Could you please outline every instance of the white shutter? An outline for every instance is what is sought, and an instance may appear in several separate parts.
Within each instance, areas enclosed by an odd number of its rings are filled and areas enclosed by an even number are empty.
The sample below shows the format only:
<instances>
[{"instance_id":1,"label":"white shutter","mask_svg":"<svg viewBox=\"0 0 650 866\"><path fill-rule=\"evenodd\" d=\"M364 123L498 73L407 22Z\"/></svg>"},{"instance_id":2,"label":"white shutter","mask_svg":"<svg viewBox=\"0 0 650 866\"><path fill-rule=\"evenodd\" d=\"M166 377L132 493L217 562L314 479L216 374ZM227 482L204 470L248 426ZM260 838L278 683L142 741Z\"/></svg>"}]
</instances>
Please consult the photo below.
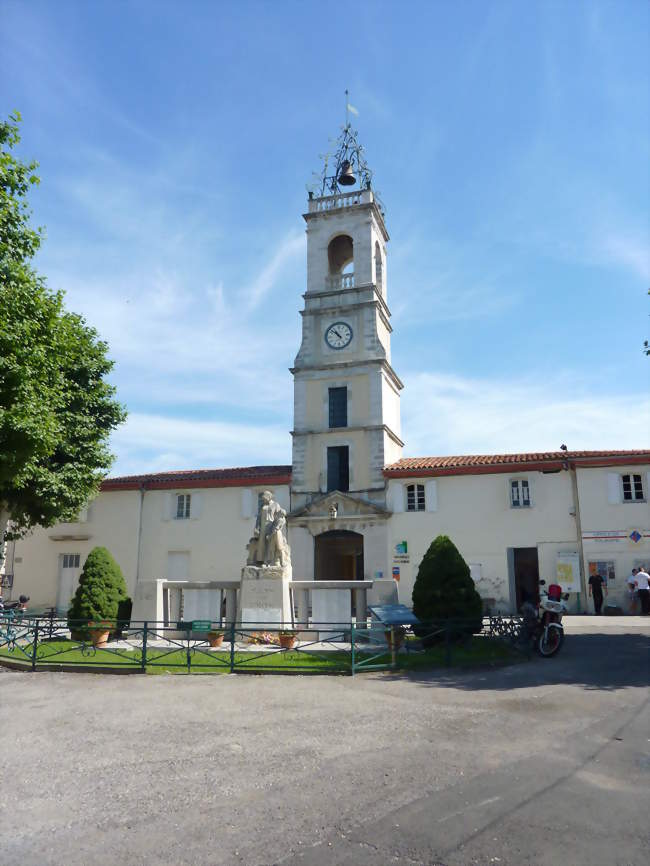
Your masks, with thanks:
<instances>
[{"instance_id":1,"label":"white shutter","mask_svg":"<svg viewBox=\"0 0 650 866\"><path fill-rule=\"evenodd\" d=\"M431 512L436 512L438 507L437 494L437 483L435 479L431 479L425 483L425 497L426 511Z\"/></svg>"},{"instance_id":2,"label":"white shutter","mask_svg":"<svg viewBox=\"0 0 650 866\"><path fill-rule=\"evenodd\" d=\"M390 484L389 493L389 508L395 513L400 513L404 511L404 505L405 487L400 483L394 482Z\"/></svg>"},{"instance_id":3,"label":"white shutter","mask_svg":"<svg viewBox=\"0 0 650 866\"><path fill-rule=\"evenodd\" d=\"M241 492L241 517L248 520L252 515L252 489L243 489Z\"/></svg>"},{"instance_id":4,"label":"white shutter","mask_svg":"<svg viewBox=\"0 0 650 866\"><path fill-rule=\"evenodd\" d=\"M533 478L530 476L525 479L528 483L529 507L533 507L535 503L534 500L534 491L535 491Z\"/></svg>"},{"instance_id":5,"label":"white shutter","mask_svg":"<svg viewBox=\"0 0 650 866\"><path fill-rule=\"evenodd\" d=\"M610 504L619 504L621 500L620 476L616 473L607 473L607 480L608 502Z\"/></svg>"},{"instance_id":6,"label":"white shutter","mask_svg":"<svg viewBox=\"0 0 650 866\"><path fill-rule=\"evenodd\" d=\"M190 495L190 519L199 519L201 516L203 503L203 499L202 494L193 492Z\"/></svg>"}]
</instances>

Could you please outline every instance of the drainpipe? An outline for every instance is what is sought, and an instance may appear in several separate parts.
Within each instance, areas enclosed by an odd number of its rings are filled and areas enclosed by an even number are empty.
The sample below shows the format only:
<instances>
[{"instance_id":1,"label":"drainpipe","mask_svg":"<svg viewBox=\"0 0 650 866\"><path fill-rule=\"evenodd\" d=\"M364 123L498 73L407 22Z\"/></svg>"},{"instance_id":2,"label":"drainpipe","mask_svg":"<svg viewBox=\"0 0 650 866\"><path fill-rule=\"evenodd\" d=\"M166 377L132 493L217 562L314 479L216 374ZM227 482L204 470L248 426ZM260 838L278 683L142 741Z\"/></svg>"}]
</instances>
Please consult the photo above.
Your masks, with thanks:
<instances>
[{"instance_id":1,"label":"drainpipe","mask_svg":"<svg viewBox=\"0 0 650 866\"><path fill-rule=\"evenodd\" d=\"M137 587L139 581L141 553L142 531L143 502L145 493L145 483L141 482L139 489L140 495L139 508L138 531L136 565L135 583Z\"/></svg>"},{"instance_id":2,"label":"drainpipe","mask_svg":"<svg viewBox=\"0 0 650 866\"><path fill-rule=\"evenodd\" d=\"M581 599L584 599L586 604L585 564L582 531L578 486L576 468L575 462L566 461L566 467L570 473L575 514L577 538L579 551L580 569L580 584L581 588L578 600L578 612L581 612Z\"/></svg>"}]
</instances>

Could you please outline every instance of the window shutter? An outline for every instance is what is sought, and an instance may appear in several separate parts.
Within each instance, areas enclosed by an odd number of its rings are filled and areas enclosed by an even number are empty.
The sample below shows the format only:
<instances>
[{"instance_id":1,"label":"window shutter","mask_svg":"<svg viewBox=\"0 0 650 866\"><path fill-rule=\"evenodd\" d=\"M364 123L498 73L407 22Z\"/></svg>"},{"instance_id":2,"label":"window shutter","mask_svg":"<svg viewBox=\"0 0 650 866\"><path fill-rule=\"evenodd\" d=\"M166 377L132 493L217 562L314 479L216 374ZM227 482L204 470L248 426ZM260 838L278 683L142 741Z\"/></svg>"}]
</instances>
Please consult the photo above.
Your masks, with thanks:
<instances>
[{"instance_id":1,"label":"window shutter","mask_svg":"<svg viewBox=\"0 0 650 866\"><path fill-rule=\"evenodd\" d=\"M405 489L403 485L398 483L392 483L389 489L390 491L389 506L394 513L402 513L404 510Z\"/></svg>"},{"instance_id":2,"label":"window shutter","mask_svg":"<svg viewBox=\"0 0 650 866\"><path fill-rule=\"evenodd\" d=\"M646 473L646 481L645 490L644 492L646 500L650 500L650 471Z\"/></svg>"},{"instance_id":3,"label":"window shutter","mask_svg":"<svg viewBox=\"0 0 650 866\"><path fill-rule=\"evenodd\" d=\"M620 479L618 473L607 473L607 480L608 502L610 504L618 504L621 502L620 483Z\"/></svg>"},{"instance_id":4,"label":"window shutter","mask_svg":"<svg viewBox=\"0 0 650 866\"><path fill-rule=\"evenodd\" d=\"M200 519L202 512L203 500L202 494L194 492L192 492L190 502L190 519Z\"/></svg>"},{"instance_id":5,"label":"window shutter","mask_svg":"<svg viewBox=\"0 0 650 866\"><path fill-rule=\"evenodd\" d=\"M253 497L251 489L243 489L241 492L241 517L248 520L253 514Z\"/></svg>"},{"instance_id":6,"label":"window shutter","mask_svg":"<svg viewBox=\"0 0 650 866\"><path fill-rule=\"evenodd\" d=\"M533 478L529 476L526 480L528 484L528 493L529 501L528 503L529 507L533 507L534 503L534 485Z\"/></svg>"},{"instance_id":7,"label":"window shutter","mask_svg":"<svg viewBox=\"0 0 650 866\"><path fill-rule=\"evenodd\" d=\"M425 495L426 511L431 512L436 512L438 507L437 494L437 483L435 479L425 482Z\"/></svg>"}]
</instances>

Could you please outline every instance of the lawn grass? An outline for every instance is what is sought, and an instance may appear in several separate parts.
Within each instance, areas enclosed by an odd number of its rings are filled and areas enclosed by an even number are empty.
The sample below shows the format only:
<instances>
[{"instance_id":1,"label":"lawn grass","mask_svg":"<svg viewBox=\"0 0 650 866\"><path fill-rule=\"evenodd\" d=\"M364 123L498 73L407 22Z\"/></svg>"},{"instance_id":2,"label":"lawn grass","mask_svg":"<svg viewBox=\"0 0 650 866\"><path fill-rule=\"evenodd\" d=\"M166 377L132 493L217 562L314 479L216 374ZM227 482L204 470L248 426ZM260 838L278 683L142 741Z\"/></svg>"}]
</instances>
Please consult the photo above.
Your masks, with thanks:
<instances>
[{"instance_id":1,"label":"lawn grass","mask_svg":"<svg viewBox=\"0 0 650 866\"><path fill-rule=\"evenodd\" d=\"M466 644L451 646L447 665L447 649L442 645L419 651L397 653L397 669L407 671L448 666L455 667L467 667L500 664L521 660L521 655L508 645L494 638L475 636ZM310 648L306 650L292 650L271 652L264 650L235 651L234 664L238 671L264 669L285 672L351 672L351 653L344 650L318 651ZM83 650L77 642L66 640L40 642L37 649L37 662L38 666L53 665L66 665L91 668L139 669L141 665L141 652L139 648L129 649L114 647ZM184 648L151 648L147 652L146 673L188 673L187 652ZM231 657L229 648L222 651L208 651L207 647L200 647L191 652L191 671L199 673L230 673ZM364 671L364 661L370 670L375 665L390 667L392 654L382 645L371 648L364 644L356 647L355 656L359 671ZM0 657L31 666L31 646L23 650L18 646L12 651L5 646L0 648Z\"/></svg>"}]
</instances>

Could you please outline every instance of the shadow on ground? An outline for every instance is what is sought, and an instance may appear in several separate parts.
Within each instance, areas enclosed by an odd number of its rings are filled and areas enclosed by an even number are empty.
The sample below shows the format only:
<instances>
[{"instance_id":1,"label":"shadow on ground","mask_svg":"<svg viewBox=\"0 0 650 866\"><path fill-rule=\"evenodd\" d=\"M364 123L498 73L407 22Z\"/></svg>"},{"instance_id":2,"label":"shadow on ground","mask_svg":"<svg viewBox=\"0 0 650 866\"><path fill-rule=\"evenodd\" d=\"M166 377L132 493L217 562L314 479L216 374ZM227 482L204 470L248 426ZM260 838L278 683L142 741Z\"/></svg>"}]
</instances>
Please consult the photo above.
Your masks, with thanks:
<instances>
[{"instance_id":1,"label":"shadow on ground","mask_svg":"<svg viewBox=\"0 0 650 866\"><path fill-rule=\"evenodd\" d=\"M558 656L548 659L532 656L530 661L503 667L478 671L464 671L457 669L440 669L424 671L388 672L383 678L415 682L425 686L446 686L470 690L503 690L540 685L567 684L580 685L587 689L613 690L625 687L642 687L650 685L650 636L643 634L590 634L566 634L564 644Z\"/></svg>"}]
</instances>

